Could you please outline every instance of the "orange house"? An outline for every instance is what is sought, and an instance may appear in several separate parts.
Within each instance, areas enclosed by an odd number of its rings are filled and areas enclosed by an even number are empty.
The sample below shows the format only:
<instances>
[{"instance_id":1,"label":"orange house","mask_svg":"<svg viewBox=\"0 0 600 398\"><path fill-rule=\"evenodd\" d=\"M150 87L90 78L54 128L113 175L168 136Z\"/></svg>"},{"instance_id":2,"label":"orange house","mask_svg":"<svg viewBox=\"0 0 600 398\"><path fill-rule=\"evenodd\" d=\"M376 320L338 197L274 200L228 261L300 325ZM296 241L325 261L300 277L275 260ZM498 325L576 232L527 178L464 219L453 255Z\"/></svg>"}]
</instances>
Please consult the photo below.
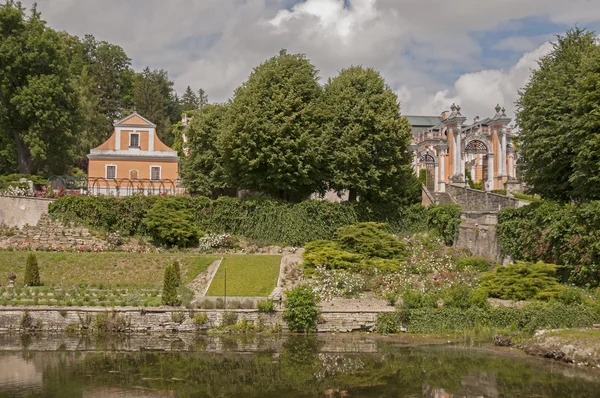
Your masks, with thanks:
<instances>
[{"instance_id":1,"label":"orange house","mask_svg":"<svg viewBox=\"0 0 600 398\"><path fill-rule=\"evenodd\" d=\"M137 193L148 194L173 194L178 193L179 158L176 152L160 141L156 133L156 125L135 112L115 123L113 133L109 139L97 148L91 150L87 156L89 160L88 179L88 190L90 194L105 194L121 196Z\"/></svg>"}]
</instances>

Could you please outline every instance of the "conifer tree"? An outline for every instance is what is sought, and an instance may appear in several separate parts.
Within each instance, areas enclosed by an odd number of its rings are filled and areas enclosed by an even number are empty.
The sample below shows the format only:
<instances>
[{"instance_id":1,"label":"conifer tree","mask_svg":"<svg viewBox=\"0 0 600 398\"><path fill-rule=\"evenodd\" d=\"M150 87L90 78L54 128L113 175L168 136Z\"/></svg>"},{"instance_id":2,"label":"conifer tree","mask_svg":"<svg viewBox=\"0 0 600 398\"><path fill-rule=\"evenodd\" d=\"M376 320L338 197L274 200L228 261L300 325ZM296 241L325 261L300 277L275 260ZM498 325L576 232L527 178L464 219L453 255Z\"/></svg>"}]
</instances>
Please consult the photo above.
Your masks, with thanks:
<instances>
[{"instance_id":1,"label":"conifer tree","mask_svg":"<svg viewBox=\"0 0 600 398\"><path fill-rule=\"evenodd\" d=\"M26 265L24 283L29 286L41 286L38 266L37 259L34 253L30 253L26 261Z\"/></svg>"},{"instance_id":2,"label":"conifer tree","mask_svg":"<svg viewBox=\"0 0 600 398\"><path fill-rule=\"evenodd\" d=\"M181 276L181 272L180 265L178 260L175 260L173 263L174 273L177 284L177 287L181 286L182 281Z\"/></svg>"},{"instance_id":3,"label":"conifer tree","mask_svg":"<svg viewBox=\"0 0 600 398\"><path fill-rule=\"evenodd\" d=\"M177 294L177 280L176 271L173 265L168 265L165 271L164 278L164 282L162 296L162 301L164 305L172 306L176 306L180 304L180 301Z\"/></svg>"}]
</instances>

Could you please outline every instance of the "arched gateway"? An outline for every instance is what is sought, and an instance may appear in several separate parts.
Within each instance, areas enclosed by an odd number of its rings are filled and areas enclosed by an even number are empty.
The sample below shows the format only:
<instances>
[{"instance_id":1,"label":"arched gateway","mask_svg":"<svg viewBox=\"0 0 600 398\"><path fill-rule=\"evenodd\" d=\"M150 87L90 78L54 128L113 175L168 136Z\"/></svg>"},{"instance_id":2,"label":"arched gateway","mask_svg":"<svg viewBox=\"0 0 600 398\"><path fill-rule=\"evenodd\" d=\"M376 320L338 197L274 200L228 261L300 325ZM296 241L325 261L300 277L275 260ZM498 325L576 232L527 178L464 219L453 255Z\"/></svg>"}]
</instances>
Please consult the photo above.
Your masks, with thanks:
<instances>
[{"instance_id":1,"label":"arched gateway","mask_svg":"<svg viewBox=\"0 0 600 398\"><path fill-rule=\"evenodd\" d=\"M413 167L418 175L422 169L427 170L427 188L433 192L444 192L446 185L450 183L465 182L465 174L469 171L474 182L481 183L486 190L503 189L508 181L516 178L516 156L511 142L517 135L508 125L511 120L500 106L495 107L496 113L494 117L482 119L475 117L472 124L465 124L466 118L462 116L460 107L453 104L450 112L443 112L441 116L406 116L412 127L413 139L411 146L413 153Z\"/></svg>"}]
</instances>

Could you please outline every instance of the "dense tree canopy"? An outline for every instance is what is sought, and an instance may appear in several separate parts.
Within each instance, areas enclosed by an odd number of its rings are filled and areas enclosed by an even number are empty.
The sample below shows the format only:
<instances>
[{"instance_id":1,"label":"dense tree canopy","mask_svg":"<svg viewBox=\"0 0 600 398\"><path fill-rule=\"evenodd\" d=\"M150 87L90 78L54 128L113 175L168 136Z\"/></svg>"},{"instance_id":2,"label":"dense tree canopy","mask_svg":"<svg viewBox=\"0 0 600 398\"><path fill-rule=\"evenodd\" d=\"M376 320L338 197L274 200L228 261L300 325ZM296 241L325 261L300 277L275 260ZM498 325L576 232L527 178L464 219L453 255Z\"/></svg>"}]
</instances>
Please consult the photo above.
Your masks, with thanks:
<instances>
[{"instance_id":1,"label":"dense tree canopy","mask_svg":"<svg viewBox=\"0 0 600 398\"><path fill-rule=\"evenodd\" d=\"M217 140L224 126L227 109L226 105L215 104L204 106L194 114L194 118L185 132L187 140L186 146L188 153L182 164L182 176L190 192L210 196L219 188L225 188L226 177L223 170L222 159L217 147Z\"/></svg>"},{"instance_id":2,"label":"dense tree canopy","mask_svg":"<svg viewBox=\"0 0 600 398\"><path fill-rule=\"evenodd\" d=\"M59 34L46 26L35 7L28 17L21 6L10 1L0 7L0 132L5 142L10 136L14 146L18 171L24 174L30 174L39 172L54 173L64 172L70 163L72 153L71 148L78 116L77 95L70 79L66 47Z\"/></svg>"},{"instance_id":3,"label":"dense tree canopy","mask_svg":"<svg viewBox=\"0 0 600 398\"><path fill-rule=\"evenodd\" d=\"M600 189L596 186L600 168L592 149L597 141L599 120L598 108L598 47L593 33L577 28L557 38L551 53L540 59L538 69L533 72L530 82L525 86L517 103L517 121L521 129L519 140L519 148L521 156L520 165L523 178L532 191L546 198L562 201L594 199L600 199Z\"/></svg>"},{"instance_id":4,"label":"dense tree canopy","mask_svg":"<svg viewBox=\"0 0 600 398\"><path fill-rule=\"evenodd\" d=\"M326 134L327 160L332 188L336 190L349 190L351 202L359 195L363 200L396 199L399 193L404 193L407 187L418 185L409 166L410 158L407 150L411 136L411 129L407 120L400 115L400 107L397 97L378 72L370 68L352 67L342 71L325 85L322 104L319 108L323 111L323 122Z\"/></svg>"},{"instance_id":5,"label":"dense tree canopy","mask_svg":"<svg viewBox=\"0 0 600 398\"><path fill-rule=\"evenodd\" d=\"M323 187L322 158L322 151L319 143L320 127L317 123L315 101L322 95L322 89L318 82L317 69L301 54L288 54L283 50L279 55L268 60L254 69L247 82L237 89L229 105L228 120L219 143L223 158L225 171L229 177L232 184L237 187L265 193L284 199L300 199Z\"/></svg>"}]
</instances>

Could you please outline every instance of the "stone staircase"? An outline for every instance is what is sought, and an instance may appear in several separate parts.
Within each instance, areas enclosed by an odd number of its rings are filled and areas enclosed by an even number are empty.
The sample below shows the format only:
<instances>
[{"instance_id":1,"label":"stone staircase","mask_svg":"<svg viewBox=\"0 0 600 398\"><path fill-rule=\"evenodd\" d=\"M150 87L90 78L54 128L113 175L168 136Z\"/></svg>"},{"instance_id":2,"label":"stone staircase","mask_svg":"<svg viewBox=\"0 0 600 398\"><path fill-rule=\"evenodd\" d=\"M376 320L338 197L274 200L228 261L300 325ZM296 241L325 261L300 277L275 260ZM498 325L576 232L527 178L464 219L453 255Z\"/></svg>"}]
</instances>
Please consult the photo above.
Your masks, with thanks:
<instances>
[{"instance_id":1,"label":"stone staircase","mask_svg":"<svg viewBox=\"0 0 600 398\"><path fill-rule=\"evenodd\" d=\"M434 199L436 204L455 204L455 202L449 194L445 192L437 192L433 194Z\"/></svg>"},{"instance_id":2,"label":"stone staircase","mask_svg":"<svg viewBox=\"0 0 600 398\"><path fill-rule=\"evenodd\" d=\"M66 226L59 222L51 219L47 213L43 213L36 226L26 226L19 230L12 236L0 236L0 248L22 248L26 247L35 248L51 248L51 249L84 247L91 248L102 248L106 246L106 242L93 236L87 228Z\"/></svg>"}]
</instances>

